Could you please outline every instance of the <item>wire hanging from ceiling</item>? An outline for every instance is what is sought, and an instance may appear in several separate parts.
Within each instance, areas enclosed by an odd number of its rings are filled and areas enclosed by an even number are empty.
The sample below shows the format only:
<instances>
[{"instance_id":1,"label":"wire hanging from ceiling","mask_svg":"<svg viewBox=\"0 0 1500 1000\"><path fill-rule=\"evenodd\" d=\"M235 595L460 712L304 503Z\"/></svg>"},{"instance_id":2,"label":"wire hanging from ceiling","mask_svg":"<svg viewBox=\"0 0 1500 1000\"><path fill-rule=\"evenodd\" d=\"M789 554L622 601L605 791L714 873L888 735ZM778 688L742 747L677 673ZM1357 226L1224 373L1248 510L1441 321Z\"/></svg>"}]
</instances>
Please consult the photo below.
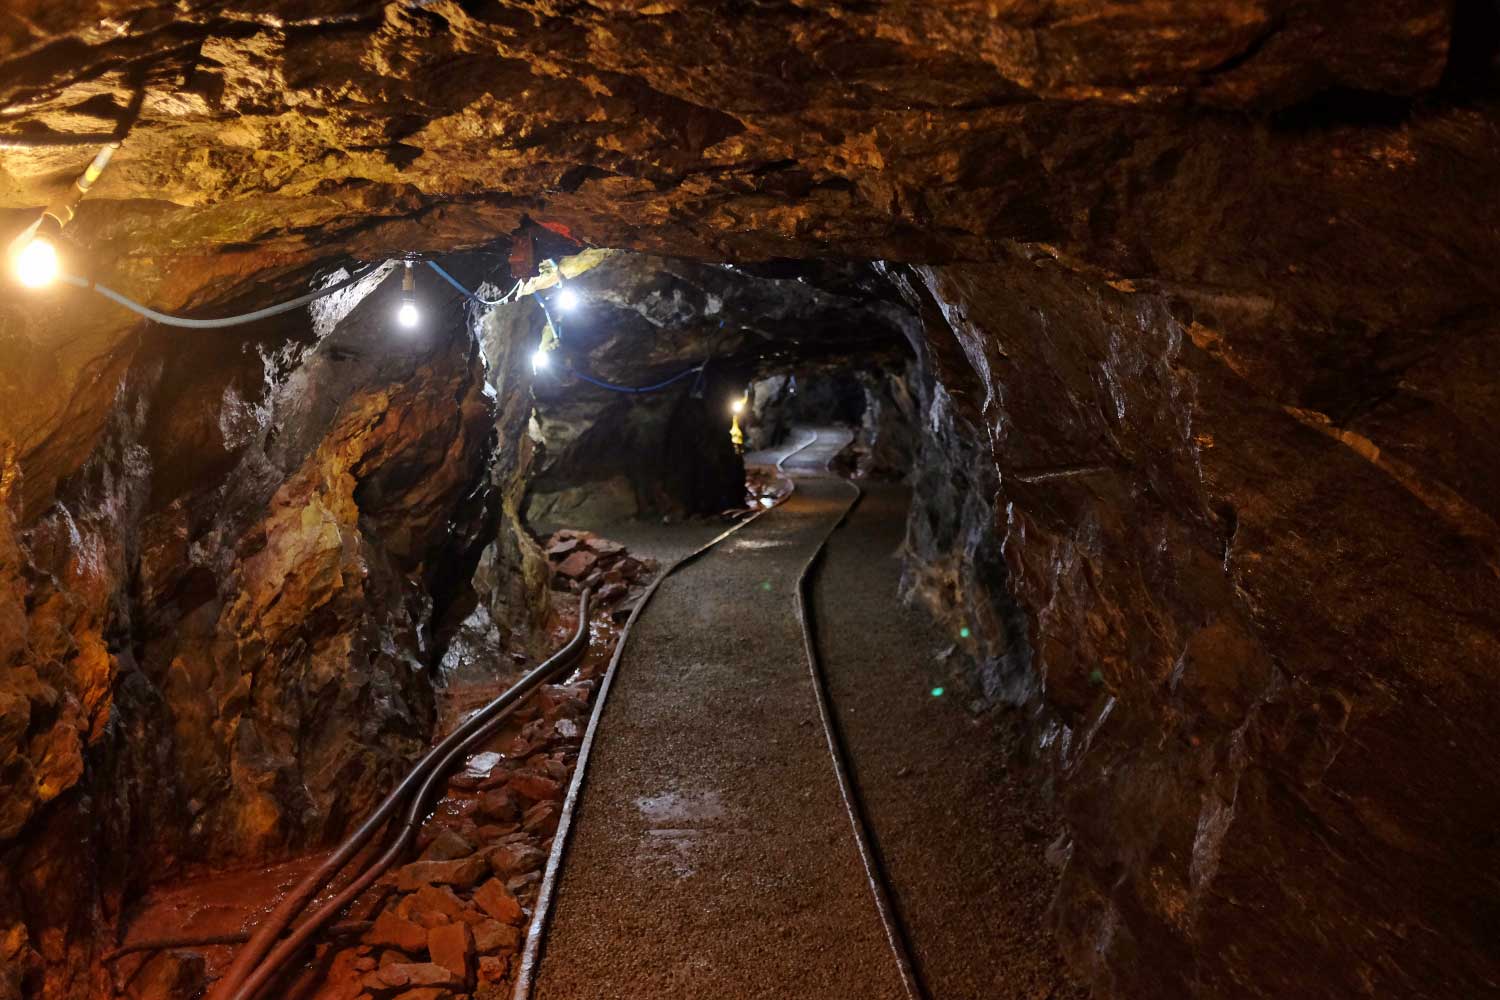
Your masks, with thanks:
<instances>
[{"instance_id":1,"label":"wire hanging from ceiling","mask_svg":"<svg viewBox=\"0 0 1500 1000\"><path fill-rule=\"evenodd\" d=\"M599 379L574 369L572 374L585 382L610 391L628 394L642 394L658 391L671 385L690 375L703 372L707 366L707 362L700 364L684 370L663 381L648 386L636 387L625 386L612 383Z\"/></svg>"},{"instance_id":2,"label":"wire hanging from ceiling","mask_svg":"<svg viewBox=\"0 0 1500 1000\"><path fill-rule=\"evenodd\" d=\"M109 287L88 279L72 275L63 275L60 280L71 285L93 291L150 320L164 325L194 329L209 329L230 327L254 322L285 313L337 292L366 277L380 265L375 265L355 273L329 286L281 303L248 313L218 318L198 319L162 313L133 300Z\"/></svg>"},{"instance_id":3,"label":"wire hanging from ceiling","mask_svg":"<svg viewBox=\"0 0 1500 1000\"><path fill-rule=\"evenodd\" d=\"M488 299L470 290L462 284L451 274L434 261L428 259L425 263L467 299L483 306L492 307L509 303L519 297L519 293L524 283L518 280L510 291L495 299Z\"/></svg>"}]
</instances>

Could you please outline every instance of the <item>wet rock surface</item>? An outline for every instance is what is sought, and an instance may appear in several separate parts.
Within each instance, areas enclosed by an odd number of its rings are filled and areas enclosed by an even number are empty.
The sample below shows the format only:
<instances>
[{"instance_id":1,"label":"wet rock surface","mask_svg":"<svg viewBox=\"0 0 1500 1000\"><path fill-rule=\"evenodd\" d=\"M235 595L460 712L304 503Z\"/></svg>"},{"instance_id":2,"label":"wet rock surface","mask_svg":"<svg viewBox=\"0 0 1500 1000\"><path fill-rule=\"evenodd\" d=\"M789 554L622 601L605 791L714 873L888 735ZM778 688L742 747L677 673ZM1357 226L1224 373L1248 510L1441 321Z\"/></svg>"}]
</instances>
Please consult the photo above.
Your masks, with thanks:
<instances>
[{"instance_id":1,"label":"wet rock surface","mask_svg":"<svg viewBox=\"0 0 1500 1000\"><path fill-rule=\"evenodd\" d=\"M294 964L273 988L286 995L330 1000L417 995L439 997L498 996L510 979L551 843L552 827L517 822L541 806L553 807L570 778L580 736L575 721L587 715L597 679L612 652L614 631L603 608L590 626L597 638L570 683L545 685L517 710L515 720L448 778L448 789L418 834L416 854L386 874L349 908L355 934L322 941L303 966ZM315 856L277 873L249 871L237 882L218 873L159 885L130 925L128 941L248 928L264 915L271 902L319 859ZM166 960L146 954L118 960L116 979L127 984L155 976ZM214 947L183 953L196 961L201 984L207 955L210 978L222 974L232 951ZM186 991L150 994L156 1000L190 996Z\"/></svg>"},{"instance_id":2,"label":"wet rock surface","mask_svg":"<svg viewBox=\"0 0 1500 1000\"><path fill-rule=\"evenodd\" d=\"M394 348L383 340L380 302L333 304L314 318L321 334L297 318L243 345L152 335L122 386L107 438L41 517L25 523L17 468L7 480L8 585L14 600L3 681L9 725L4 776L6 932L23 943L15 969L46 996L71 996L83 988L124 899L180 861L272 855L329 838L363 815L398 767L423 744L434 713L426 643L443 595L435 576L478 537L464 504L484 466L490 430L478 350L462 322Z\"/></svg>"},{"instance_id":3,"label":"wet rock surface","mask_svg":"<svg viewBox=\"0 0 1500 1000\"><path fill-rule=\"evenodd\" d=\"M1472 754L1495 691L1469 683L1495 634L1488 497L1467 456L1483 437L1428 435L1479 417L1469 402L1489 378L1471 363L1486 336L1402 364L1395 384L1354 378L1355 348L1331 356L1310 331L1334 328L1335 317L1287 316L1289 300L1183 299L1033 254L1007 264L926 270L920 281L936 301L965 303L930 339L939 371L955 347L971 365L963 404L989 438L1004 563L1009 595L988 591L1005 627L970 621L1031 675L1000 669L997 694L1055 712L1040 742L1054 758L1068 834L1062 889L1055 908L1064 947L1103 989L1123 994L1278 995L1316 989L1353 996L1368 986L1408 996L1485 992L1497 973L1477 916L1490 904L1459 872L1479 863L1491 816L1487 754ZM944 518L938 527L982 543L969 521ZM1394 929L1411 923L1447 929L1419 941ZM1378 305L1341 300L1345 321Z\"/></svg>"},{"instance_id":4,"label":"wet rock surface","mask_svg":"<svg viewBox=\"0 0 1500 1000\"><path fill-rule=\"evenodd\" d=\"M749 277L872 300L887 317L896 294L853 260L876 260L904 302L924 366L880 391L904 384L917 420L908 586L956 627L985 701L1027 705L1052 762L1069 835L1056 921L1069 954L1099 991L1123 995L1471 995L1494 991L1492 849L1495 571L1493 328L1500 147L1494 67L1500 31L1489 5L1415 0L1358 12L1331 3L1085 4L1063 9L964 4L575 5L98 3L22 0L0 15L0 236L25 226L138 104L139 121L69 232L68 265L159 307L207 315L256 308L301 292L348 260L482 248L446 262L474 288L555 237L738 266ZM529 650L546 608L550 561L524 529L528 481L550 469L555 497L602 457L649 454L657 464L611 474L610 514L739 504L740 469L725 448L723 399L697 406L688 389L648 404L542 402L534 435L527 359L544 321L531 302L471 318L424 274L424 302L440 317L402 348L366 336L394 304L394 283L221 337L171 336L80 290L4 297L0 339L0 994L83 997L104 987L91 959L141 885L181 860L284 852L337 834L435 726L434 680L491 679ZM580 355L588 370L636 386L706 354L716 288L696 265L618 263L612 280L659 297L603 304L622 326ZM733 388L761 374L748 355L844 362L853 344L792 308L769 330L745 332ZM493 823L546 831L550 805L495 798ZM707 473L698 480L657 459L680 426Z\"/></svg>"}]
</instances>

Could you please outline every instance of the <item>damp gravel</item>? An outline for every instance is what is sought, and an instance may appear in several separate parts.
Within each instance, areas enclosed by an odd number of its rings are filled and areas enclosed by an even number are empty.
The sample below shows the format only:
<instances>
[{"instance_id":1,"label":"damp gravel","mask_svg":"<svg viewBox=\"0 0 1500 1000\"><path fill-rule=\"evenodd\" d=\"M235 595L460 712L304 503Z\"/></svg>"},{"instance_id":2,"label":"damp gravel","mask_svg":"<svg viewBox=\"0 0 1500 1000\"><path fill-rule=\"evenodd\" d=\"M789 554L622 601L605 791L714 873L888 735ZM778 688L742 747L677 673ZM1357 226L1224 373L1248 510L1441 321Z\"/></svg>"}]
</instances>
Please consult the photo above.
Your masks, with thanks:
<instances>
[{"instance_id":1,"label":"damp gravel","mask_svg":"<svg viewBox=\"0 0 1500 1000\"><path fill-rule=\"evenodd\" d=\"M666 581L635 627L603 717L534 993L539 1000L802 997L896 1000L904 994L866 883L829 762L805 661L794 605L797 575L850 501L848 486L833 480L804 479L793 498ZM824 461L845 436L808 454L808 462Z\"/></svg>"},{"instance_id":2,"label":"damp gravel","mask_svg":"<svg viewBox=\"0 0 1500 1000\"><path fill-rule=\"evenodd\" d=\"M1074 1000L1087 994L1067 977L1045 913L1057 886L1057 873L1045 860L1047 843L1060 827L1039 793L1042 775L1027 764L1023 723L1018 713L995 709L974 715L968 705L974 694L944 652L955 644L922 609L903 606L898 597L909 490L895 484L865 484L865 496L830 540L813 581L812 598L820 655L857 789L925 985L936 1000Z\"/></svg>"}]
</instances>

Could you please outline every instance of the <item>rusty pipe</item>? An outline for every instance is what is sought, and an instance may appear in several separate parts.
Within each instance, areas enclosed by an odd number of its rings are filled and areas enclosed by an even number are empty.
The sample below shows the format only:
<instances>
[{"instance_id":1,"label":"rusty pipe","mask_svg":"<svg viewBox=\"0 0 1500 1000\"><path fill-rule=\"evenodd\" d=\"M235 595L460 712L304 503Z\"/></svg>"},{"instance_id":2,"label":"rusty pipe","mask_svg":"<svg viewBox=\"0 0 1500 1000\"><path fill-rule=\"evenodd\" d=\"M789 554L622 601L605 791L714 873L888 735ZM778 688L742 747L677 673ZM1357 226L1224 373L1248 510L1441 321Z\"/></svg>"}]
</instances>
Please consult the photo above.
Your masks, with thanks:
<instances>
[{"instance_id":1,"label":"rusty pipe","mask_svg":"<svg viewBox=\"0 0 1500 1000\"><path fill-rule=\"evenodd\" d=\"M109 963L131 954L180 948L197 948L241 944L250 938L250 932L242 931L215 935L189 935L141 940L122 945L103 955L99 961ZM348 935L363 934L372 926L371 921L347 921L329 926L326 932L330 935Z\"/></svg>"},{"instance_id":2,"label":"rusty pipe","mask_svg":"<svg viewBox=\"0 0 1500 1000\"><path fill-rule=\"evenodd\" d=\"M438 767L433 769L410 805L405 823L391 846L347 887L312 913L287 936L281 940L247 979L236 996L248 999L254 997L271 982L317 932L320 927L352 902L396 863L406 851L423 821L425 812L424 805L436 784L444 778L451 766L492 733L511 713L507 710L493 719L462 744L454 748Z\"/></svg>"},{"instance_id":3,"label":"rusty pipe","mask_svg":"<svg viewBox=\"0 0 1500 1000\"><path fill-rule=\"evenodd\" d=\"M304 877L255 930L224 975L209 994L209 1000L242 1000L250 995L241 986L259 970L262 960L296 916L376 833L414 788L427 789L429 773L450 759L477 732L510 709L561 666L573 662L587 645L589 589L580 594L579 629L564 647L462 723L451 734L430 750L372 813L316 870ZM256 974L257 983L267 977Z\"/></svg>"}]
</instances>

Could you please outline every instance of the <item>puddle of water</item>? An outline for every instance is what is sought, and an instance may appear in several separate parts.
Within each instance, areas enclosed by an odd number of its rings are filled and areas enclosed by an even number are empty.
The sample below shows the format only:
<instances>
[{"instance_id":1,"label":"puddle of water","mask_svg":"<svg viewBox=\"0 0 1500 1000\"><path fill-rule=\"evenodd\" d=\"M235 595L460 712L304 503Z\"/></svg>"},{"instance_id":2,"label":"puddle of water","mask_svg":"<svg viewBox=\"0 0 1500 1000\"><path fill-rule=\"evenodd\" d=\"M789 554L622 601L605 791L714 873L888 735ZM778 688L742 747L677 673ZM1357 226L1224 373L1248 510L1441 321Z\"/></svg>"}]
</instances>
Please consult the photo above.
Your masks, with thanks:
<instances>
[{"instance_id":1,"label":"puddle of water","mask_svg":"<svg viewBox=\"0 0 1500 1000\"><path fill-rule=\"evenodd\" d=\"M702 838L701 831L689 829L653 829L647 831L646 839L640 846L638 857L644 862L654 862L667 865L678 878L687 878L697 874L696 859Z\"/></svg>"},{"instance_id":2,"label":"puddle of water","mask_svg":"<svg viewBox=\"0 0 1500 1000\"><path fill-rule=\"evenodd\" d=\"M698 823L708 823L723 818L725 811L719 795L715 791L697 792L668 791L659 795L638 798L635 804L648 823L683 827Z\"/></svg>"},{"instance_id":3,"label":"puddle of water","mask_svg":"<svg viewBox=\"0 0 1500 1000\"><path fill-rule=\"evenodd\" d=\"M728 547L734 549L765 549L785 547L791 544L791 539L769 539L738 538L729 540Z\"/></svg>"},{"instance_id":4,"label":"puddle of water","mask_svg":"<svg viewBox=\"0 0 1500 1000\"><path fill-rule=\"evenodd\" d=\"M680 878L687 878L697 873L696 861L707 832L726 816L726 811L719 794L713 791L697 792L669 791L657 795L638 798L635 803L643 818L650 824L638 849L638 856L643 862L665 864Z\"/></svg>"}]
</instances>

